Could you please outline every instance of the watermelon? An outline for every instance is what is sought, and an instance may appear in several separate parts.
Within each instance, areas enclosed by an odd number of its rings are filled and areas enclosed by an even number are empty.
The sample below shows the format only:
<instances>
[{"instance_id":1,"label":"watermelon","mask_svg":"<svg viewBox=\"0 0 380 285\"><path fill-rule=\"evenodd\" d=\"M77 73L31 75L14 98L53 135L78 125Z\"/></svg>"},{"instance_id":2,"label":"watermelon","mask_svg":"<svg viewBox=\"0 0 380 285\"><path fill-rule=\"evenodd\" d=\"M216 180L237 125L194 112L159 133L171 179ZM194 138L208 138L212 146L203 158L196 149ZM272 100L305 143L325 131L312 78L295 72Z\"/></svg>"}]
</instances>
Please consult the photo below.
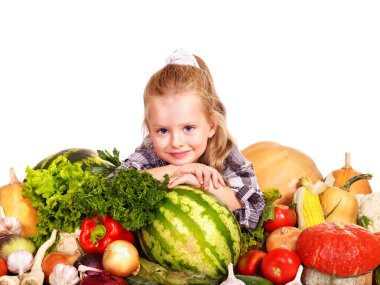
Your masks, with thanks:
<instances>
[{"instance_id":1,"label":"watermelon","mask_svg":"<svg viewBox=\"0 0 380 285\"><path fill-rule=\"evenodd\" d=\"M152 224L142 228L138 232L138 237L142 250L150 261L157 263L169 270L178 271L184 270L214 278L222 278L226 276L229 262L236 265L240 253L241 239L240 227L233 213L219 200L214 196L199 189L188 186L180 185L167 192L157 212L156 217Z\"/></svg>"},{"instance_id":2,"label":"watermelon","mask_svg":"<svg viewBox=\"0 0 380 285\"><path fill-rule=\"evenodd\" d=\"M103 167L107 168L111 167L110 163L104 160L99 157L98 153L92 150L83 148L69 148L71 149L66 149L53 154L41 160L33 169L47 169L52 163L57 158L62 155L66 157L72 164L77 162L81 163L82 170L92 167Z\"/></svg>"}]
</instances>

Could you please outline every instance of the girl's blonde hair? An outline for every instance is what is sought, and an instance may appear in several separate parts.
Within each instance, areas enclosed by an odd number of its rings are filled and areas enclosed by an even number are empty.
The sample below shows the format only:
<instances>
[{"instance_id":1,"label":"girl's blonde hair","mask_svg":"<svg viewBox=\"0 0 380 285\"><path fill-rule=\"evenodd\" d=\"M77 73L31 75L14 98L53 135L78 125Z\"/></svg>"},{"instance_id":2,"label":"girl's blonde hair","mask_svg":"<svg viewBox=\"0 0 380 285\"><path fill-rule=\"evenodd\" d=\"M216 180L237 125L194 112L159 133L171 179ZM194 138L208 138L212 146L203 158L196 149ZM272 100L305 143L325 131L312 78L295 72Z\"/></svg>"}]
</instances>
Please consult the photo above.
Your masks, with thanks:
<instances>
[{"instance_id":1,"label":"girl's blonde hair","mask_svg":"<svg viewBox=\"0 0 380 285\"><path fill-rule=\"evenodd\" d=\"M234 143L232 137L227 129L226 116L226 110L216 92L211 74L205 62L199 57L194 55L200 68L188 65L169 64L153 74L148 82L144 91L144 120L143 125L146 131L148 130L149 114L149 104L152 98L158 96L170 96L170 94L177 94L185 92L195 94L200 98L203 111L206 117L209 121L213 120L217 123L216 131L213 137L209 138L206 149L199 162L206 164L216 169L220 172L222 169L223 162L230 152Z\"/></svg>"}]
</instances>

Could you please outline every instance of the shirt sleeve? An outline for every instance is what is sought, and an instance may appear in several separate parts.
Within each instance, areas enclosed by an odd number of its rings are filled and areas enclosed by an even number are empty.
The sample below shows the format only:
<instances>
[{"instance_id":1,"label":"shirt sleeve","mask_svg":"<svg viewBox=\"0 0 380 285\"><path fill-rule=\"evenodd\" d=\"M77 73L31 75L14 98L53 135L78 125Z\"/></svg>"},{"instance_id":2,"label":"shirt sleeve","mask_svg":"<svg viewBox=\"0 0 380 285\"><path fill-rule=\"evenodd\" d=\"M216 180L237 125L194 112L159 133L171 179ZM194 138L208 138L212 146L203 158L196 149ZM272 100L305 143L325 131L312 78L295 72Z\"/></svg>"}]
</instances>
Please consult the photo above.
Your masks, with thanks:
<instances>
[{"instance_id":1,"label":"shirt sleeve","mask_svg":"<svg viewBox=\"0 0 380 285\"><path fill-rule=\"evenodd\" d=\"M237 196L243 204L243 208L237 209L233 213L242 227L248 229L254 229L257 225L261 214L265 205L264 199L251 163L244 157L235 146L227 158L224 165L224 176L227 180L231 188L235 191Z\"/></svg>"}]
</instances>

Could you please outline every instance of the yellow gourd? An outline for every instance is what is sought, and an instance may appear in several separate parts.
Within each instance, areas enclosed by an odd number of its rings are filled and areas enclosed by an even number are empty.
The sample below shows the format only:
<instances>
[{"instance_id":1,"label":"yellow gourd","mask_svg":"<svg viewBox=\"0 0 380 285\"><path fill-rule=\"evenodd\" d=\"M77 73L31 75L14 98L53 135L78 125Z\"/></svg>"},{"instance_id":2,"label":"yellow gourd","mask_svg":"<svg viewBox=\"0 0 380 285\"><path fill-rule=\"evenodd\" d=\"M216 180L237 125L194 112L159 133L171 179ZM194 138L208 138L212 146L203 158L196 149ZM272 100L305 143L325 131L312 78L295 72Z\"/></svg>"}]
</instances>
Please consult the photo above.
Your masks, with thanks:
<instances>
[{"instance_id":1,"label":"yellow gourd","mask_svg":"<svg viewBox=\"0 0 380 285\"><path fill-rule=\"evenodd\" d=\"M10 183L1 187L0 190L0 205L2 205L6 216L9 217L13 216L19 220L21 224L21 235L25 237L30 237L37 233L36 227L37 221L37 209L32 207L30 199L24 197L22 192L25 185L19 181L16 176L13 167L10 170Z\"/></svg>"},{"instance_id":2,"label":"yellow gourd","mask_svg":"<svg viewBox=\"0 0 380 285\"><path fill-rule=\"evenodd\" d=\"M349 187L355 182L362 179L369 179L373 176L370 174L361 174L348 179L346 182L341 188L333 186L328 187L323 192L319 194L320 199L322 208L325 216L326 222L336 222L357 224L358 208L358 204L357 200L353 194L348 191Z\"/></svg>"}]
</instances>

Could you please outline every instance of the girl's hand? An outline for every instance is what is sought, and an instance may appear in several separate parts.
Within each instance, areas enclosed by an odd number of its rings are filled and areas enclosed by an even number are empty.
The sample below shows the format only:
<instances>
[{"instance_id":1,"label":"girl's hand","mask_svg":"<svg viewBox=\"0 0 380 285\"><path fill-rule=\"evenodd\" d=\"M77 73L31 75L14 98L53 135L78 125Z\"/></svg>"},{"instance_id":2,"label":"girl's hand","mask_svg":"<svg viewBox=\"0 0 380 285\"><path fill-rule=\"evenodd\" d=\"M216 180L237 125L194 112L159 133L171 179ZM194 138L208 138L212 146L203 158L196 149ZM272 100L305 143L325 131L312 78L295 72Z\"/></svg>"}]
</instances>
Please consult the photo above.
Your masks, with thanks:
<instances>
[{"instance_id":1,"label":"girl's hand","mask_svg":"<svg viewBox=\"0 0 380 285\"><path fill-rule=\"evenodd\" d=\"M170 177L172 182L169 184L169 188L176 179L181 179L180 182L186 178L179 178L185 174L192 174L197 180L201 188L208 190L211 183L213 188L217 189L220 185L225 186L225 183L221 174L215 169L209 166L199 163L191 163L178 166L177 165L176 169ZM187 176L186 175L187 179L194 179ZM191 185L196 185L192 183ZM179 183L175 185L179 185Z\"/></svg>"},{"instance_id":2,"label":"girl's hand","mask_svg":"<svg viewBox=\"0 0 380 285\"><path fill-rule=\"evenodd\" d=\"M197 178L193 174L185 173L187 174L183 174L170 179L170 184L169 182L168 188L172 188L178 185L187 184L187 185L191 185L196 187L201 188L201 186L199 183Z\"/></svg>"}]
</instances>

